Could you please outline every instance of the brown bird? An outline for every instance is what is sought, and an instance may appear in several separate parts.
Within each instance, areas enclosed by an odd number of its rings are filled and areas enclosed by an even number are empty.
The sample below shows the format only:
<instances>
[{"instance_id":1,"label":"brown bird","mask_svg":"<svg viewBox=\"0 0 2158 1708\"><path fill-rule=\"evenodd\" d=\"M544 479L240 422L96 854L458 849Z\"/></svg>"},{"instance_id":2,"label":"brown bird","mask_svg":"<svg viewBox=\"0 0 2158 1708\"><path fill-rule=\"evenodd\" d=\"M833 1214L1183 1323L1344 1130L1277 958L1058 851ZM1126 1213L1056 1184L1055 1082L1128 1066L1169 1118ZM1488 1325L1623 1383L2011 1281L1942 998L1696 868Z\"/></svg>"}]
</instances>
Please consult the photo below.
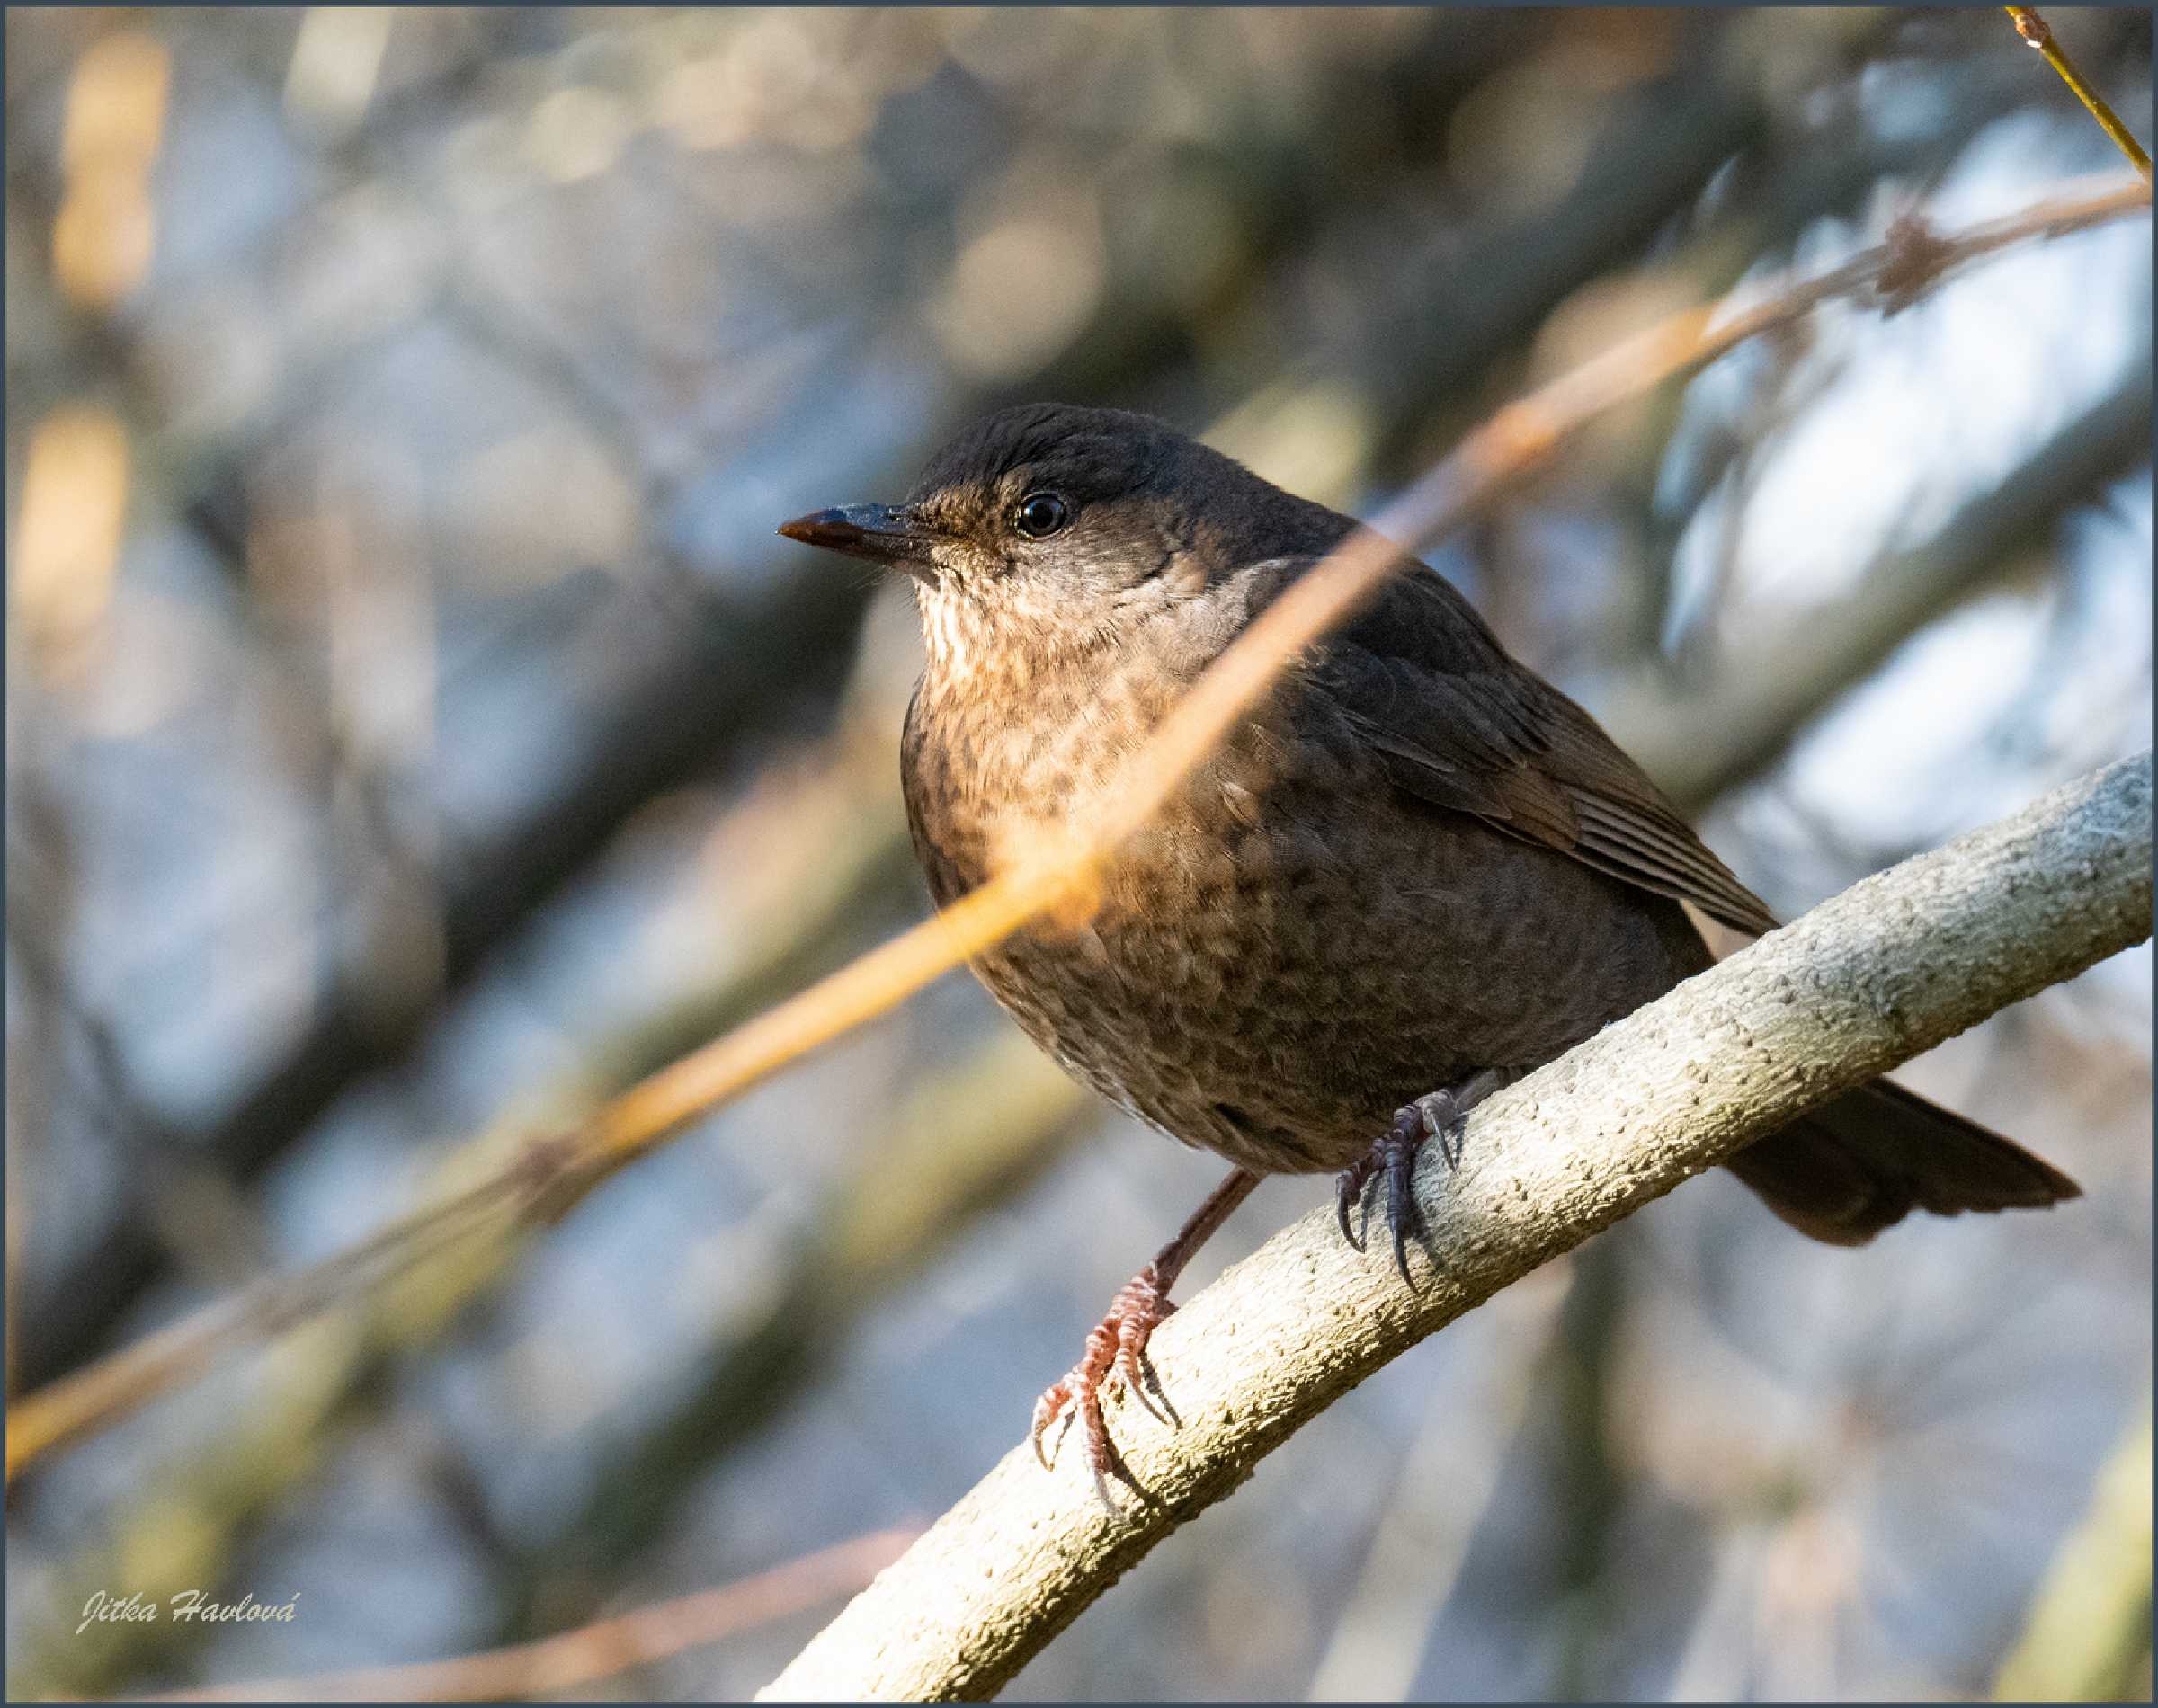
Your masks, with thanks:
<instances>
[{"instance_id":1,"label":"brown bird","mask_svg":"<svg viewBox=\"0 0 2158 1708\"><path fill-rule=\"evenodd\" d=\"M1473 1104L1712 964L1681 902L1748 934L1777 923L1585 711L1507 653L1462 596L1427 565L1411 564L1367 609L1303 660L1109 869L1085 922L1038 922L976 958L974 970L1031 1037L1072 1072L1151 1125L1231 1161L1235 1170L1117 1298L1075 1368L1036 1407L1034 1445L1060 1414L1077 1413L1098 1482L1119 1464L1102 1423L1098 1391L1113 1368L1150 1410L1142 1358L1179 1271L1263 1174L1336 1171L1342 1228L1374 1174L1386 1175L1396 1262L1418 1229L1408 1178L1419 1145L1433 1135L1450 1150ZM905 503L826 510L784 524L785 536L904 569L914 575L928 655L902 737L902 780L914 844L941 906L1086 805L1259 609L1358 526L1146 416L1047 404L1006 409L975 423L938 453ZM1815 1109L1726 1164L1786 1222L1815 1240L1855 1246L1918 1208L1940 1214L2055 1204L2079 1188L2026 1150L1879 1080Z\"/></svg>"}]
</instances>

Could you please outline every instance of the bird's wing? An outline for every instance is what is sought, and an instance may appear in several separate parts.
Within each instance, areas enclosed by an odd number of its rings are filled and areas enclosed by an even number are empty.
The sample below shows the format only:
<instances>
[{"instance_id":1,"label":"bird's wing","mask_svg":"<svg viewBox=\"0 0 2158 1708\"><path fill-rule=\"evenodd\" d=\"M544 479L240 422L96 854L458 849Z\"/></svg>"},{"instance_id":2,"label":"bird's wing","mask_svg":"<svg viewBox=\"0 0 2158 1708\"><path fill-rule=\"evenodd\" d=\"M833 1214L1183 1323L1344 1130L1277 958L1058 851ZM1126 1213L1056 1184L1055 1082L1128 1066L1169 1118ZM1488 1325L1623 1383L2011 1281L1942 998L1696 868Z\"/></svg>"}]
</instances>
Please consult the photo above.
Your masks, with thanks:
<instances>
[{"instance_id":1,"label":"bird's wing","mask_svg":"<svg viewBox=\"0 0 2158 1708\"><path fill-rule=\"evenodd\" d=\"M1733 929L1759 935L1778 923L1763 903L1706 847L1648 778L1585 711L1556 689L1511 659L1461 595L1434 572L1419 565L1394 580L1370 609L1324 645L1304 676L1379 754L1397 787L1431 805L1475 815L1503 832L1554 849L1642 890L1689 902Z\"/></svg>"}]
</instances>

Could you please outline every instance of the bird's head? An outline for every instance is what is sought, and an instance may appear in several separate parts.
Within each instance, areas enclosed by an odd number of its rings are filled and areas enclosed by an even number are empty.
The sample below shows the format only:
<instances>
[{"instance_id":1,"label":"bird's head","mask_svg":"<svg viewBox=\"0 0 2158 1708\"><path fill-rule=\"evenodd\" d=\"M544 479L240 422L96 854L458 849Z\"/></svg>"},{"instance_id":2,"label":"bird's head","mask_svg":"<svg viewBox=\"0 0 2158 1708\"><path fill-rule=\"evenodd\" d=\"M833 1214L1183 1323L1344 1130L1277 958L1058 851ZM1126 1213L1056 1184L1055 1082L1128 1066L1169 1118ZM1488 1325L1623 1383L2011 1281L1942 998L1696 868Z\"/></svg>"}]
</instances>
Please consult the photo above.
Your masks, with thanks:
<instances>
[{"instance_id":1,"label":"bird's head","mask_svg":"<svg viewBox=\"0 0 2158 1708\"><path fill-rule=\"evenodd\" d=\"M915 578L932 661L948 669L975 668L985 647L1039 665L1052 657L1081 658L1126 641L1145 625L1166 641L1187 630L1189 645L1226 645L1219 609L1238 569L1265 559L1325 550L1349 529L1345 518L1281 492L1236 463L1150 417L1124 411L1036 404L1001 410L969 426L937 452L905 503L819 511L782 525L782 535L908 571Z\"/></svg>"}]
</instances>

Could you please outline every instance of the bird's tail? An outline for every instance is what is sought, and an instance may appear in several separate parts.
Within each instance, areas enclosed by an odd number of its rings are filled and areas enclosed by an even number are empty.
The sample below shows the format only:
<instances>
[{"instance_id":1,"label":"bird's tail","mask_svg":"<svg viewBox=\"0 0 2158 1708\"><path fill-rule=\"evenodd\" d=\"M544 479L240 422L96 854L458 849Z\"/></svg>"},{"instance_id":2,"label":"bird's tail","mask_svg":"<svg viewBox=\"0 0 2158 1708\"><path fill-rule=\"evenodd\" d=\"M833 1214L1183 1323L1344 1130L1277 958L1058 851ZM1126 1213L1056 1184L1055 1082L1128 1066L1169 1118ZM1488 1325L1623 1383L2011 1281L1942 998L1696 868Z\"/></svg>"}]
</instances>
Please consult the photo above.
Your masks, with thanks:
<instances>
[{"instance_id":1,"label":"bird's tail","mask_svg":"<svg viewBox=\"0 0 2158 1708\"><path fill-rule=\"evenodd\" d=\"M1938 1214L2049 1205L2081 1195L2076 1182L2018 1145L1882 1079L1837 1098L1739 1153L1726 1165L1786 1223L1815 1240L1839 1245L1860 1245L1916 1208Z\"/></svg>"}]
</instances>

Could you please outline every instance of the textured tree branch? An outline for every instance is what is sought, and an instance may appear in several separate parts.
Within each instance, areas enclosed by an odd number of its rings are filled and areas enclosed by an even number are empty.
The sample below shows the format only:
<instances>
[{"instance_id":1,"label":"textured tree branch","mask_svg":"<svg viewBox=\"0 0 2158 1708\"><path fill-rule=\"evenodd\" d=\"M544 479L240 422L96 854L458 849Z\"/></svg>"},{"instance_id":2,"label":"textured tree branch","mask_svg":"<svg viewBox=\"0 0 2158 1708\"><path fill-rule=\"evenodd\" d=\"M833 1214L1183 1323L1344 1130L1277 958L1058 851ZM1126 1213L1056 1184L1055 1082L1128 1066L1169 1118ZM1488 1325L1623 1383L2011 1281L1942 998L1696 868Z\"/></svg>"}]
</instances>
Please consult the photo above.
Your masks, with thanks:
<instances>
[{"instance_id":1,"label":"textured tree branch","mask_svg":"<svg viewBox=\"0 0 2158 1708\"><path fill-rule=\"evenodd\" d=\"M1151 1546L1242 1482L1265 1454L1380 1366L1496 1292L1798 1113L2151 935L2151 762L2147 752L2059 788L2021 814L1869 878L1665 996L1478 1108L1456 1173L1428 1152L1415 1179L1436 1264L1417 1261L1417 1290L1404 1287L1383 1250L1359 1254L1342 1243L1329 1210L1306 1215L1185 1306L1154 1339L1154 1358L1182 1427L1151 1427L1126 1398L1110 1422L1148 1500L1113 1517L1103 1510L1076 1453L1045 1475L1024 1446L1014 1450L812 1642L762 1695L774 1699L950 1699L990 1696Z\"/></svg>"}]
</instances>

